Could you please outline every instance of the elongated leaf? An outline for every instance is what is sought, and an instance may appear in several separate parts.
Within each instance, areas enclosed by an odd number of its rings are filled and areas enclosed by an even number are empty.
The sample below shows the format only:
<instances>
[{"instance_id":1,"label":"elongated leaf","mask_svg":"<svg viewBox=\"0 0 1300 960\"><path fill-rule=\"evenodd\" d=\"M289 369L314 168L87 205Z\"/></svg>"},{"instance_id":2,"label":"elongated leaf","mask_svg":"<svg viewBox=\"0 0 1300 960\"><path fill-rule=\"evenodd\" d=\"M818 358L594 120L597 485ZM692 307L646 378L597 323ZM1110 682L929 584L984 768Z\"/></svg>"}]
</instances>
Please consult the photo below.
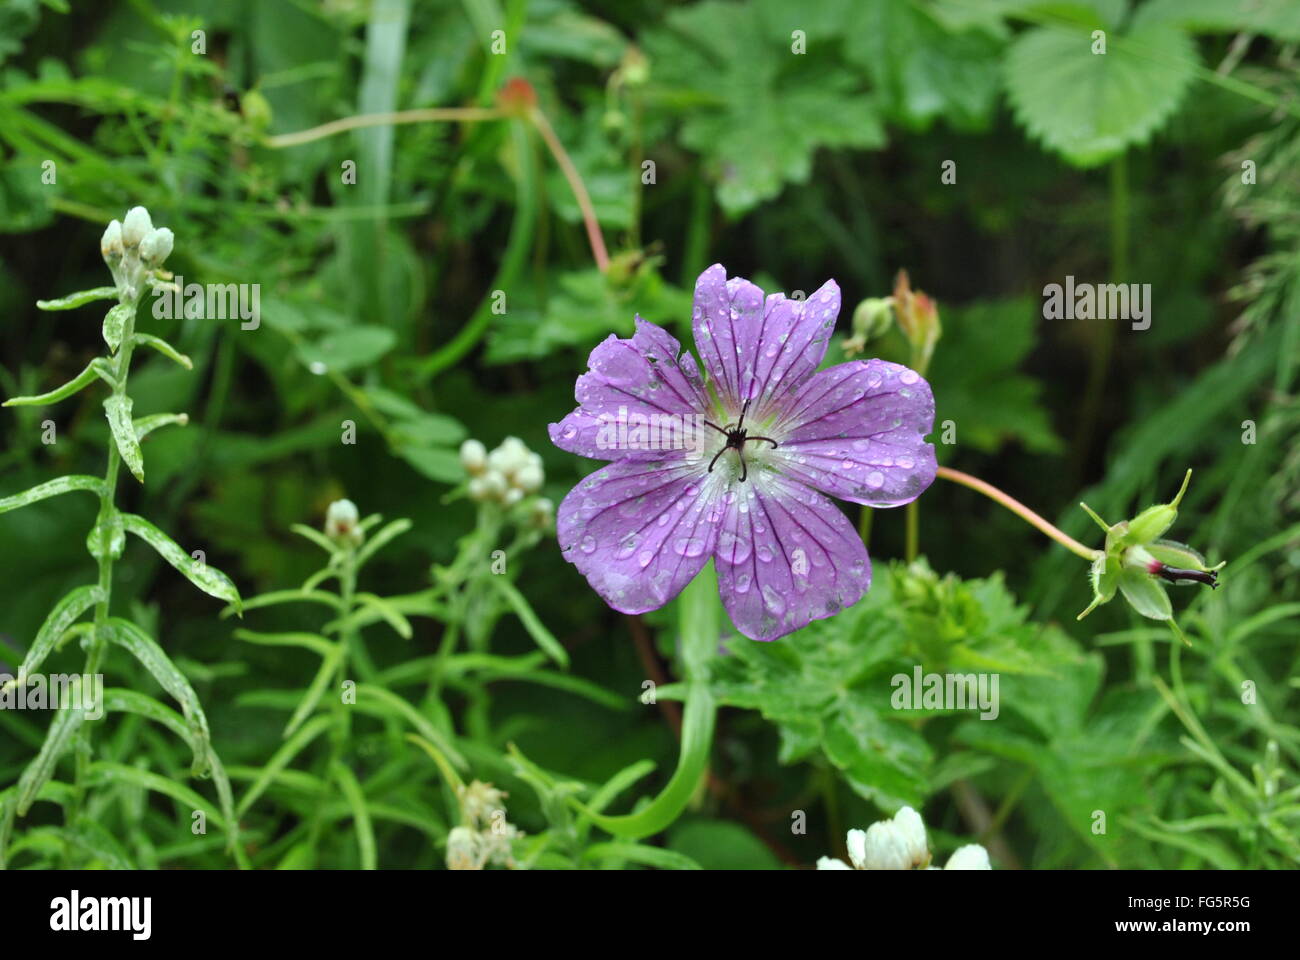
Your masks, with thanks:
<instances>
[{"instance_id":1,"label":"elongated leaf","mask_svg":"<svg viewBox=\"0 0 1300 960\"><path fill-rule=\"evenodd\" d=\"M74 475L57 478L38 485L18 494L0 499L0 514L64 493L81 490L101 495L104 488L103 481L99 478L83 475Z\"/></svg>"},{"instance_id":2,"label":"elongated leaf","mask_svg":"<svg viewBox=\"0 0 1300 960\"><path fill-rule=\"evenodd\" d=\"M208 723L198 697L189 682L155 641L136 625L122 618L109 618L110 638L130 652L180 705L197 741L194 749L192 776L202 776L207 772L210 747L210 735Z\"/></svg>"},{"instance_id":3,"label":"elongated leaf","mask_svg":"<svg viewBox=\"0 0 1300 960\"><path fill-rule=\"evenodd\" d=\"M100 862L108 870L132 870L136 869L129 856L118 840L96 821L82 819L75 826L64 831L64 836L76 847Z\"/></svg>"},{"instance_id":4,"label":"elongated leaf","mask_svg":"<svg viewBox=\"0 0 1300 960\"><path fill-rule=\"evenodd\" d=\"M156 414L134 420L133 425L137 440L143 440L148 434L161 427L173 424L184 426L188 425L189 419L187 414Z\"/></svg>"},{"instance_id":5,"label":"elongated leaf","mask_svg":"<svg viewBox=\"0 0 1300 960\"><path fill-rule=\"evenodd\" d=\"M672 850L632 843L607 842L591 845L583 854L584 860L593 861L610 858L638 863L661 869L684 870L701 870L700 865L690 857Z\"/></svg>"},{"instance_id":6,"label":"elongated leaf","mask_svg":"<svg viewBox=\"0 0 1300 960\"><path fill-rule=\"evenodd\" d=\"M99 377L112 385L114 381L107 363L101 357L91 361L77 377L62 386L43 394L10 398L4 402L2 406L43 406L66 398L75 394Z\"/></svg>"},{"instance_id":7,"label":"elongated leaf","mask_svg":"<svg viewBox=\"0 0 1300 960\"><path fill-rule=\"evenodd\" d=\"M332 645L324 657L316 674L286 727L282 737L287 738L292 736L311 714L326 692L330 678L337 669L345 648L341 643Z\"/></svg>"},{"instance_id":8,"label":"elongated leaf","mask_svg":"<svg viewBox=\"0 0 1300 960\"><path fill-rule=\"evenodd\" d=\"M355 565L359 570L376 552L393 539L410 529L412 525L410 520L402 518L391 522L379 531L358 550L355 560Z\"/></svg>"},{"instance_id":9,"label":"elongated leaf","mask_svg":"<svg viewBox=\"0 0 1300 960\"><path fill-rule=\"evenodd\" d=\"M339 547L320 531L303 524L294 524L289 528L293 532L310 540L332 556L338 552Z\"/></svg>"},{"instance_id":10,"label":"elongated leaf","mask_svg":"<svg viewBox=\"0 0 1300 960\"><path fill-rule=\"evenodd\" d=\"M124 528L149 543L167 562L184 575L201 590L216 598L226 600L242 615L242 602L238 590L228 576L210 565L196 561L182 550L173 540L151 523L138 515L123 513L122 517Z\"/></svg>"},{"instance_id":11,"label":"elongated leaf","mask_svg":"<svg viewBox=\"0 0 1300 960\"><path fill-rule=\"evenodd\" d=\"M241 629L234 631L234 637L251 643L268 646L291 646L307 649L323 657L330 657L336 648L336 644L317 634L302 632L272 633L263 633ZM252 600L248 605L252 608Z\"/></svg>"},{"instance_id":12,"label":"elongated leaf","mask_svg":"<svg viewBox=\"0 0 1300 960\"><path fill-rule=\"evenodd\" d=\"M298 601L310 602L332 607L336 610L340 608L341 602L337 596L323 591L292 589L290 590L274 591L251 598L243 608L249 610ZM220 616L224 618L231 612L231 608L222 609Z\"/></svg>"},{"instance_id":13,"label":"elongated leaf","mask_svg":"<svg viewBox=\"0 0 1300 960\"><path fill-rule=\"evenodd\" d=\"M377 866L376 844L371 820L362 789L353 772L342 763L336 761L332 769L333 779L339 786L352 812L354 824L357 834L361 865L362 870L374 870Z\"/></svg>"},{"instance_id":14,"label":"elongated leaf","mask_svg":"<svg viewBox=\"0 0 1300 960\"><path fill-rule=\"evenodd\" d=\"M410 639L413 633L411 625L404 615L383 598L371 593L363 592L356 595L356 601L365 608L372 609L377 613L404 639Z\"/></svg>"},{"instance_id":15,"label":"elongated leaf","mask_svg":"<svg viewBox=\"0 0 1300 960\"><path fill-rule=\"evenodd\" d=\"M104 598L103 591L96 585L85 585L72 590L55 605L40 628L19 669L19 681L37 671L50 652L71 626L84 612Z\"/></svg>"},{"instance_id":16,"label":"elongated leaf","mask_svg":"<svg viewBox=\"0 0 1300 960\"><path fill-rule=\"evenodd\" d=\"M143 483L144 477L144 469L143 458L132 418L133 401L129 396L115 393L104 401L106 414L120 457L137 480Z\"/></svg>"},{"instance_id":17,"label":"elongated leaf","mask_svg":"<svg viewBox=\"0 0 1300 960\"><path fill-rule=\"evenodd\" d=\"M105 711L131 713L145 718L166 727L195 751L203 748L193 727L176 711L152 697L127 688L108 688L103 691L103 706Z\"/></svg>"},{"instance_id":18,"label":"elongated leaf","mask_svg":"<svg viewBox=\"0 0 1300 960\"><path fill-rule=\"evenodd\" d=\"M401 697L384 688L361 683L356 689L356 705L352 708L361 712L379 716L396 716L404 719L419 733L428 740L455 766L463 768L467 765L463 757L431 721Z\"/></svg>"},{"instance_id":19,"label":"elongated leaf","mask_svg":"<svg viewBox=\"0 0 1300 960\"><path fill-rule=\"evenodd\" d=\"M226 830L227 824L221 813L193 789L164 776L118 763L100 760L89 767L87 781L89 785L100 786L117 783L125 783L168 796L179 803L184 811L201 811L218 827Z\"/></svg>"},{"instance_id":20,"label":"elongated leaf","mask_svg":"<svg viewBox=\"0 0 1300 960\"><path fill-rule=\"evenodd\" d=\"M144 333L134 333L132 340L137 344L150 347L167 357L188 370L193 370L193 365L191 358L181 353L166 341L158 337Z\"/></svg>"},{"instance_id":21,"label":"elongated leaf","mask_svg":"<svg viewBox=\"0 0 1300 960\"><path fill-rule=\"evenodd\" d=\"M41 788L51 777L59 759L70 746L77 732L81 727L86 717L85 711L73 708L62 708L56 711L45 740L37 755L24 770L19 779L16 811L19 816L25 816Z\"/></svg>"},{"instance_id":22,"label":"elongated leaf","mask_svg":"<svg viewBox=\"0 0 1300 960\"><path fill-rule=\"evenodd\" d=\"M541 621L521 593L503 576L491 576L486 579L502 594L529 634L543 651L561 665L567 667L569 663L568 653Z\"/></svg>"},{"instance_id":23,"label":"elongated leaf","mask_svg":"<svg viewBox=\"0 0 1300 960\"><path fill-rule=\"evenodd\" d=\"M116 353L122 343L127 326L133 317L136 309L136 304L120 303L109 310L104 319L102 332L104 339L112 353Z\"/></svg>"},{"instance_id":24,"label":"elongated leaf","mask_svg":"<svg viewBox=\"0 0 1300 960\"><path fill-rule=\"evenodd\" d=\"M255 781L248 789L236 808L237 813L241 818L266 789L281 770L314 739L334 724L334 718L330 716L319 716L308 722L271 757L260 770Z\"/></svg>"},{"instance_id":25,"label":"elongated leaf","mask_svg":"<svg viewBox=\"0 0 1300 960\"><path fill-rule=\"evenodd\" d=\"M107 299L113 299L117 297L117 288L106 286L79 291L60 298L49 300L39 300L35 303L38 309L46 311L58 311L74 309L90 302Z\"/></svg>"}]
</instances>

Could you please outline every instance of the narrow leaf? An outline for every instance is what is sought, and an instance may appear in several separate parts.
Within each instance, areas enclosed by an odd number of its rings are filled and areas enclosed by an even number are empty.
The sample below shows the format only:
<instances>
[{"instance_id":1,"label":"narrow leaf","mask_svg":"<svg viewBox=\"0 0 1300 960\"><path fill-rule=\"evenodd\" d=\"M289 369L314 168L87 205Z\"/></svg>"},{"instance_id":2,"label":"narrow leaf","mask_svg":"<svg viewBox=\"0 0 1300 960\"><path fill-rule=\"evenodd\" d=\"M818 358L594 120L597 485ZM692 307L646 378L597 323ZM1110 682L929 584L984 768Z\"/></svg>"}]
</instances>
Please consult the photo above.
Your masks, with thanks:
<instances>
[{"instance_id":1,"label":"narrow leaf","mask_svg":"<svg viewBox=\"0 0 1300 960\"><path fill-rule=\"evenodd\" d=\"M124 394L115 393L104 401L105 412L121 459L138 481L144 482L144 470L143 459L132 418L133 400Z\"/></svg>"},{"instance_id":2,"label":"narrow leaf","mask_svg":"<svg viewBox=\"0 0 1300 960\"><path fill-rule=\"evenodd\" d=\"M131 653L172 697L178 701L198 743L195 745L191 775L202 776L208 771L208 754L211 748L208 722L196 693L188 681L153 638L131 622L120 618L109 618L110 638Z\"/></svg>"},{"instance_id":3,"label":"narrow leaf","mask_svg":"<svg viewBox=\"0 0 1300 960\"><path fill-rule=\"evenodd\" d=\"M355 566L359 569L380 549L393 539L410 529L412 525L410 520L402 518L391 522L375 534L357 553L355 560Z\"/></svg>"},{"instance_id":4,"label":"narrow leaf","mask_svg":"<svg viewBox=\"0 0 1300 960\"><path fill-rule=\"evenodd\" d=\"M111 385L114 381L107 364L101 357L91 361L77 377L62 386L43 394L10 398L4 402L3 406L43 406L66 398L73 395L94 381L97 377L103 379Z\"/></svg>"},{"instance_id":5,"label":"narrow leaf","mask_svg":"<svg viewBox=\"0 0 1300 960\"><path fill-rule=\"evenodd\" d=\"M374 870L377 866L376 846L372 823L361 787L353 772L342 763L335 761L332 771L333 778L340 788L353 814L354 825L357 833L361 865L362 870Z\"/></svg>"},{"instance_id":6,"label":"narrow leaf","mask_svg":"<svg viewBox=\"0 0 1300 960\"><path fill-rule=\"evenodd\" d=\"M24 817L43 785L51 778L58 760L67 749L86 718L85 711L73 708L63 708L56 711L45 740L37 755L24 770L19 779L16 813Z\"/></svg>"},{"instance_id":7,"label":"narrow leaf","mask_svg":"<svg viewBox=\"0 0 1300 960\"><path fill-rule=\"evenodd\" d=\"M502 576L491 576L486 579L500 592L538 646L560 665L567 667L569 662L568 654L560 643L538 617L521 593L507 580Z\"/></svg>"},{"instance_id":8,"label":"narrow leaf","mask_svg":"<svg viewBox=\"0 0 1300 960\"><path fill-rule=\"evenodd\" d=\"M109 310L104 319L102 331L104 339L112 353L116 353L122 343L127 325L134 316L135 304L120 303Z\"/></svg>"},{"instance_id":9,"label":"narrow leaf","mask_svg":"<svg viewBox=\"0 0 1300 960\"><path fill-rule=\"evenodd\" d=\"M143 440L148 434L161 427L173 424L184 426L189 423L188 414L157 414L135 419L132 424L137 440Z\"/></svg>"},{"instance_id":10,"label":"narrow leaf","mask_svg":"<svg viewBox=\"0 0 1300 960\"><path fill-rule=\"evenodd\" d=\"M287 738L292 736L312 713L324 695L331 677L337 669L344 650L342 644L334 644L322 659L320 667L286 727L282 737Z\"/></svg>"},{"instance_id":11,"label":"narrow leaf","mask_svg":"<svg viewBox=\"0 0 1300 960\"><path fill-rule=\"evenodd\" d=\"M242 600L232 580L219 570L205 563L198 562L188 555L173 540L151 523L138 515L123 513L122 517L124 528L149 543L167 562L184 575L201 590L216 598L226 600L242 615Z\"/></svg>"},{"instance_id":12,"label":"narrow leaf","mask_svg":"<svg viewBox=\"0 0 1300 960\"><path fill-rule=\"evenodd\" d=\"M90 302L107 299L115 299L118 295L116 287L105 286L75 292L60 298L49 300L39 300L35 303L38 309L46 311L60 311L73 309Z\"/></svg>"},{"instance_id":13,"label":"narrow leaf","mask_svg":"<svg viewBox=\"0 0 1300 960\"><path fill-rule=\"evenodd\" d=\"M0 498L0 514L64 493L81 490L101 495L104 488L102 479L84 475L75 475L57 478L6 498Z\"/></svg>"},{"instance_id":14,"label":"narrow leaf","mask_svg":"<svg viewBox=\"0 0 1300 960\"><path fill-rule=\"evenodd\" d=\"M166 341L158 337L144 333L135 333L132 338L135 343L150 347L167 357L188 370L193 370L193 365L191 358L181 353Z\"/></svg>"},{"instance_id":15,"label":"narrow leaf","mask_svg":"<svg viewBox=\"0 0 1300 960\"><path fill-rule=\"evenodd\" d=\"M96 585L85 585L72 590L55 605L40 628L19 669L19 682L38 669L50 652L71 626L84 612L104 598L103 591Z\"/></svg>"}]
</instances>

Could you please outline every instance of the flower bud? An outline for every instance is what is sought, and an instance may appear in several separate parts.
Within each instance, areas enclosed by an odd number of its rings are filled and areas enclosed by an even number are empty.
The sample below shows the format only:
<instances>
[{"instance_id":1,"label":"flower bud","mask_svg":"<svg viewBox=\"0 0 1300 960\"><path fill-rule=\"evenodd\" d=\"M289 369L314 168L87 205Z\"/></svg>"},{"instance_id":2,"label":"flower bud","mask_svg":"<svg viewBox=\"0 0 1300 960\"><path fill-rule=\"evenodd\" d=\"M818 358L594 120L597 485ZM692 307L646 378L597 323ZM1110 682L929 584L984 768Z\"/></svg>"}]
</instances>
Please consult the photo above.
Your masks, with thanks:
<instances>
[{"instance_id":1,"label":"flower bud","mask_svg":"<svg viewBox=\"0 0 1300 960\"><path fill-rule=\"evenodd\" d=\"M148 210L141 206L137 206L130 209L124 219L122 230L122 239L126 249L134 248L154 229Z\"/></svg>"},{"instance_id":2,"label":"flower bud","mask_svg":"<svg viewBox=\"0 0 1300 960\"><path fill-rule=\"evenodd\" d=\"M954 852L945 865L944 870L992 870L991 864L986 849L978 844L968 844L959 848Z\"/></svg>"},{"instance_id":3,"label":"flower bud","mask_svg":"<svg viewBox=\"0 0 1300 960\"><path fill-rule=\"evenodd\" d=\"M104 232L101 239L101 252L106 262L111 266L123 256L124 251L122 237L122 224L114 218Z\"/></svg>"},{"instance_id":4,"label":"flower bud","mask_svg":"<svg viewBox=\"0 0 1300 960\"><path fill-rule=\"evenodd\" d=\"M929 855L925 828L921 816L911 806L904 806L895 815L892 821L904 845L911 866L920 866L929 861Z\"/></svg>"},{"instance_id":5,"label":"flower bud","mask_svg":"<svg viewBox=\"0 0 1300 960\"><path fill-rule=\"evenodd\" d=\"M480 856L481 839L475 831L465 826L457 826L448 833L446 863L449 870L468 870L481 869Z\"/></svg>"},{"instance_id":6,"label":"flower bud","mask_svg":"<svg viewBox=\"0 0 1300 960\"><path fill-rule=\"evenodd\" d=\"M481 475L487 464L487 452L483 443L474 439L467 439L461 445L459 451L460 461L468 473L473 476Z\"/></svg>"},{"instance_id":7,"label":"flower bud","mask_svg":"<svg viewBox=\"0 0 1300 960\"><path fill-rule=\"evenodd\" d=\"M325 526L326 536L340 545L348 544L355 546L360 544L364 536L359 527L359 514L354 502L345 499L332 502L327 511Z\"/></svg>"},{"instance_id":8,"label":"flower bud","mask_svg":"<svg viewBox=\"0 0 1300 960\"><path fill-rule=\"evenodd\" d=\"M162 264L172 251L174 242L174 236L171 230L165 227L153 230L147 234L140 244L140 253L141 259L152 266L157 266Z\"/></svg>"},{"instance_id":9,"label":"flower bud","mask_svg":"<svg viewBox=\"0 0 1300 960\"><path fill-rule=\"evenodd\" d=\"M893 821L881 821L870 826L866 832L862 869L877 870L900 870L909 869L912 865L909 844Z\"/></svg>"},{"instance_id":10,"label":"flower bud","mask_svg":"<svg viewBox=\"0 0 1300 960\"><path fill-rule=\"evenodd\" d=\"M534 453L528 462L517 471L514 478L516 485L522 492L533 493L540 489L544 480L544 473L540 464L540 458Z\"/></svg>"}]
</instances>

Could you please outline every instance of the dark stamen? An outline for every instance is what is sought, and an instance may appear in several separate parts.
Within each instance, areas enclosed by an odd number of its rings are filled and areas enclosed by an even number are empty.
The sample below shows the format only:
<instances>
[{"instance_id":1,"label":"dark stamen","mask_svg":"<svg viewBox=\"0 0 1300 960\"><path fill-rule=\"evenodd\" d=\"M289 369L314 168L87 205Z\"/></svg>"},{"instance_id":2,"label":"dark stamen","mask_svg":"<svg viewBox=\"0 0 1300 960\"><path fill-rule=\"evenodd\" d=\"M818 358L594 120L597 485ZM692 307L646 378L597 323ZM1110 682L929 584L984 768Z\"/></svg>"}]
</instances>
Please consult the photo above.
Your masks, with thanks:
<instances>
[{"instance_id":1,"label":"dark stamen","mask_svg":"<svg viewBox=\"0 0 1300 960\"><path fill-rule=\"evenodd\" d=\"M1156 562L1151 565L1150 572L1171 583L1178 583L1182 581L1189 581L1198 582L1209 586L1213 589L1217 587L1217 572L1172 567Z\"/></svg>"}]
</instances>

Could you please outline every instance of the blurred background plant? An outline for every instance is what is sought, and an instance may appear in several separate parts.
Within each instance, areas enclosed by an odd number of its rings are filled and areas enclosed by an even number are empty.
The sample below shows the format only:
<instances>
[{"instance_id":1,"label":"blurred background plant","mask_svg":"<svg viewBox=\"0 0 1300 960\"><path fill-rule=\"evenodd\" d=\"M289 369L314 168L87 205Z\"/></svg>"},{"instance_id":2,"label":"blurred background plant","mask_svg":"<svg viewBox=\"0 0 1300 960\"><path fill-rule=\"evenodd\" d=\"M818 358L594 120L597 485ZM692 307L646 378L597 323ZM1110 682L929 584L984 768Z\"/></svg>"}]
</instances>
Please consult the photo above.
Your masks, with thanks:
<instances>
[{"instance_id":1,"label":"blurred background plant","mask_svg":"<svg viewBox=\"0 0 1300 960\"><path fill-rule=\"evenodd\" d=\"M1300 14L1289 0L868 0L581 3L564 0L130 0L101 4L0 0L0 389L9 397L69 381L99 350L99 324L33 310L34 300L102 283L97 241L107 220L140 203L183 238L168 266L192 282L262 284L259 328L176 316L149 325L193 359L194 373L142 356L130 380L137 415L188 409L190 426L148 438L149 483L124 501L231 574L246 597L299 588L319 567L318 547L289 531L323 528L329 504L345 498L411 525L367 559L349 622L289 604L252 610L245 627L260 634L323 633L325 656L358 635L355 680L377 692L341 739L324 694L286 741L285 724L326 670L297 651L244 643L148 551L131 546L120 561L113 605L148 625L206 706L213 741L240 788L243 848L251 865L810 866L825 853L842 856L845 831L910 804L923 811L937 851L980 841L998 866L1279 866L1296 864L1299 504L1300 216ZM937 483L912 511L878 512L870 526L876 585L857 607L771 645L698 636L689 594L668 610L629 619L607 609L555 551L546 511L591 467L550 447L544 428L572 408L573 380L599 339L630 334L636 312L687 337L693 278L715 260L770 289L810 290L834 276L852 303L891 296L901 267L943 315L930 366L940 461L990 480L1092 547L1099 539L1078 501L1113 519L1167 499L1189 466L1197 477L1180 507L1178 536L1226 565L1218 591L1171 591L1190 650L1119 603L1074 622L1090 593L1080 561L969 490ZM82 542L93 506L67 498L8 514L0 528L0 659L17 666L53 602L94 575ZM109 434L97 399L74 399L51 414L17 410L1 419L0 497L64 473L92 472ZM224 838L175 835L179 807L120 782L96 813L134 865L227 867ZM891 709L889 677L915 666L1002 672L1000 719ZM1153 323L1042 320L1041 289L1065 279L1152 284ZM110 716L103 759L187 778L185 749ZM848 305L828 364L862 352L907 363L918 345L888 321L854 329ZM31 717L0 710L0 787L14 784L45 736ZM523 482L479 482L470 436L495 449L509 437L536 456ZM507 852L490 816L465 814L464 792L474 781L508 793ZM20 850L15 866L52 863L38 846ZM58 416L58 443L42 444L40 417ZM317 719L319 737L286 753ZM697 791L687 756L708 767ZM60 823L38 804L34 827Z\"/></svg>"}]
</instances>

